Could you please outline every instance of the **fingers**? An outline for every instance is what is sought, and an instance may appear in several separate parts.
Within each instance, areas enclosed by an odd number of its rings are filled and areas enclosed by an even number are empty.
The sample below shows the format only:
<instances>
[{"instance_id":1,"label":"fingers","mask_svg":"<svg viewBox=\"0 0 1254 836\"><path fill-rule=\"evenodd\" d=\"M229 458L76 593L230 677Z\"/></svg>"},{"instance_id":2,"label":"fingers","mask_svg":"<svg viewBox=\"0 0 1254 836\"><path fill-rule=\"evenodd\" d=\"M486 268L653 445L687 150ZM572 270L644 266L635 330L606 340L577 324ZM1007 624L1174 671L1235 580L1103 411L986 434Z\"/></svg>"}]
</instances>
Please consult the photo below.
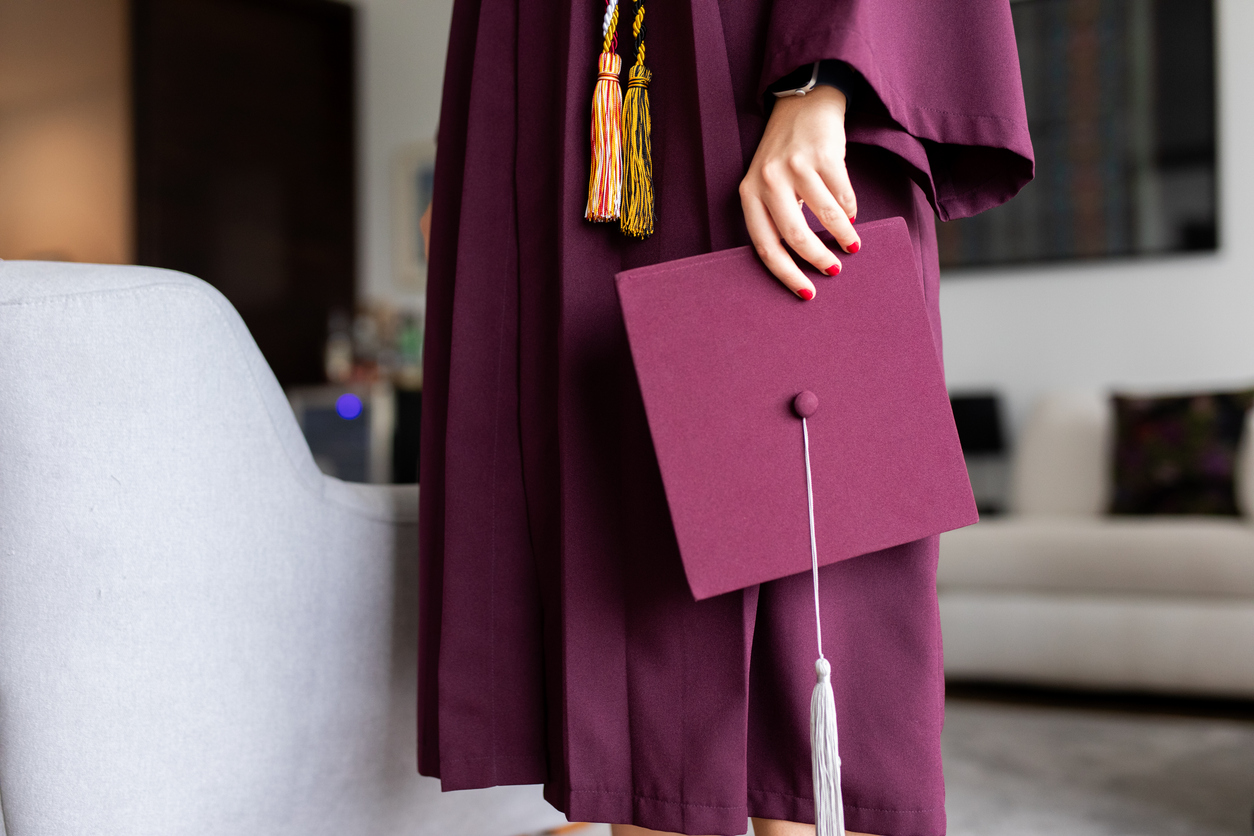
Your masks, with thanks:
<instances>
[{"instance_id":1,"label":"fingers","mask_svg":"<svg viewBox=\"0 0 1254 836\"><path fill-rule=\"evenodd\" d=\"M823 225L834 237L841 248L850 253L856 253L860 247L860 238L854 228L851 219L853 212L845 208L834 195L837 191L830 188L826 180L817 172L813 171L801 175L798 192L814 214ZM850 187L847 198L851 203L853 191Z\"/></svg>"},{"instance_id":2,"label":"fingers","mask_svg":"<svg viewBox=\"0 0 1254 836\"><path fill-rule=\"evenodd\" d=\"M813 169L822 182L824 191L831 195L847 219L852 223L857 216L857 203L856 196L849 177L843 150L838 152L830 148L825 148L816 152ZM816 188L816 184L809 187Z\"/></svg>"},{"instance_id":3,"label":"fingers","mask_svg":"<svg viewBox=\"0 0 1254 836\"><path fill-rule=\"evenodd\" d=\"M842 268L836 247L830 247L812 230L799 204L804 201L845 252L857 253L862 243L852 224L857 212L856 198L845 167L844 96L826 86L813 97L778 102L739 191L749 233L765 265L777 278L802 298L813 298L814 287L780 239L797 255L827 275L835 275Z\"/></svg>"},{"instance_id":4,"label":"fingers","mask_svg":"<svg viewBox=\"0 0 1254 836\"><path fill-rule=\"evenodd\" d=\"M800 256L826 275L836 275L841 269L840 260L818 237L810 227L794 194L790 192L786 197L779 190L772 190L763 196L766 207L783 239Z\"/></svg>"},{"instance_id":5,"label":"fingers","mask_svg":"<svg viewBox=\"0 0 1254 836\"><path fill-rule=\"evenodd\" d=\"M822 180L828 192L832 195L852 224L857 214L857 200L843 159L833 161L825 160L820 161L816 168L817 173Z\"/></svg>"},{"instance_id":6,"label":"fingers","mask_svg":"<svg viewBox=\"0 0 1254 836\"><path fill-rule=\"evenodd\" d=\"M758 255L770 271L790 290L804 300L814 299L815 286L798 267L781 243L777 228L765 206L756 195L742 193L742 205L748 230Z\"/></svg>"}]
</instances>

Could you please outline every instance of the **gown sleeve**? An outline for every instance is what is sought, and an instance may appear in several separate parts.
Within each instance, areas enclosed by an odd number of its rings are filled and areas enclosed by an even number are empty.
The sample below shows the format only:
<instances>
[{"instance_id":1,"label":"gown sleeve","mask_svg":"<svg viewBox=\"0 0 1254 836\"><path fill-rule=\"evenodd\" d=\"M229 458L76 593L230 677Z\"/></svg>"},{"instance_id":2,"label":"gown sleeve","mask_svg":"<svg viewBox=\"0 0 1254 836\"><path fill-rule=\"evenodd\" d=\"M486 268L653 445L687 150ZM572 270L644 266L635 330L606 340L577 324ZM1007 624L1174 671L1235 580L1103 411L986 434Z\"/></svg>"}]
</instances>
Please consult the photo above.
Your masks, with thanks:
<instances>
[{"instance_id":1,"label":"gown sleeve","mask_svg":"<svg viewBox=\"0 0 1254 836\"><path fill-rule=\"evenodd\" d=\"M821 60L840 60L856 71L858 105L847 115L847 142L877 145L903 159L942 221L966 217L1002 203L1014 196L1033 176L1034 162L1025 109L1016 44L1008 0L776 0L771 11L758 93L760 100L769 86L802 65Z\"/></svg>"}]
</instances>

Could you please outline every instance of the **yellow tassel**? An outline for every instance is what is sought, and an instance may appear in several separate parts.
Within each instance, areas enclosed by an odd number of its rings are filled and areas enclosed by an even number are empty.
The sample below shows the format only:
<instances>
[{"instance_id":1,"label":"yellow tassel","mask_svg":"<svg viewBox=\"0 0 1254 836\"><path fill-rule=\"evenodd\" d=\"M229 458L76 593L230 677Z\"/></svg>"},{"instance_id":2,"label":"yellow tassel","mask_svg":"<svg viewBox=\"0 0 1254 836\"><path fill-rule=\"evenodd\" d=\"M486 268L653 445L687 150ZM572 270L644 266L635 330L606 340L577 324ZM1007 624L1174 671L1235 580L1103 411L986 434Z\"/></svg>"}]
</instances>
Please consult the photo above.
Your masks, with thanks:
<instances>
[{"instance_id":1,"label":"yellow tassel","mask_svg":"<svg viewBox=\"0 0 1254 836\"><path fill-rule=\"evenodd\" d=\"M622 203L623 163L622 128L622 93L619 77L622 59L607 48L599 57L599 72L592 103L592 158L586 219L597 223L619 219ZM613 15L616 22L617 14L616 8Z\"/></svg>"},{"instance_id":2,"label":"yellow tassel","mask_svg":"<svg viewBox=\"0 0 1254 836\"><path fill-rule=\"evenodd\" d=\"M624 106L625 173L624 184L624 201L621 219L622 232L644 239L653 234L655 219L650 138L651 122L649 108L648 89L651 73L641 62L631 68Z\"/></svg>"},{"instance_id":3,"label":"yellow tassel","mask_svg":"<svg viewBox=\"0 0 1254 836\"><path fill-rule=\"evenodd\" d=\"M635 13L632 27L636 51L635 65L630 70L624 109L625 174L624 183L624 202L620 226L623 232L643 239L649 237L654 230L655 216L650 137L651 131L648 91L651 74L645 67L645 6L643 0L634 0Z\"/></svg>"}]
</instances>

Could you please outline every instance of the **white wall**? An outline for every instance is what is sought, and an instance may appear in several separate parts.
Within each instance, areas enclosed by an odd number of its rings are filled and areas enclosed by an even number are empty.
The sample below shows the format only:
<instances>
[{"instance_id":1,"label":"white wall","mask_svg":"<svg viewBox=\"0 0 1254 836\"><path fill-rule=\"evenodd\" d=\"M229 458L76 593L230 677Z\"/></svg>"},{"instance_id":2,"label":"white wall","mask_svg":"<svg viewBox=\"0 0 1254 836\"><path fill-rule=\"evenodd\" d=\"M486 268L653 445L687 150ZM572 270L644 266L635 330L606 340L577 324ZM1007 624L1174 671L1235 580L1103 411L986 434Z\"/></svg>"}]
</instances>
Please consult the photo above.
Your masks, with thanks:
<instances>
[{"instance_id":1,"label":"white wall","mask_svg":"<svg viewBox=\"0 0 1254 836\"><path fill-rule=\"evenodd\" d=\"M956 389L993 388L1008 396L1012 424L1020 423L1034 398L1048 389L1113 386L1176 387L1215 383L1254 383L1254 48L1254 3L1249 0L1217 0L1217 19L1220 143L1220 250L1216 253L1061 267L1030 267L945 273L940 304L945 325L945 356L950 386Z\"/></svg>"},{"instance_id":2,"label":"white wall","mask_svg":"<svg viewBox=\"0 0 1254 836\"><path fill-rule=\"evenodd\" d=\"M437 127L452 0L351 0L359 9L358 31L359 147L359 300L382 301L408 308L421 307L421 299L396 289L393 278L392 251L392 165L397 153L408 144L433 137Z\"/></svg>"}]
</instances>

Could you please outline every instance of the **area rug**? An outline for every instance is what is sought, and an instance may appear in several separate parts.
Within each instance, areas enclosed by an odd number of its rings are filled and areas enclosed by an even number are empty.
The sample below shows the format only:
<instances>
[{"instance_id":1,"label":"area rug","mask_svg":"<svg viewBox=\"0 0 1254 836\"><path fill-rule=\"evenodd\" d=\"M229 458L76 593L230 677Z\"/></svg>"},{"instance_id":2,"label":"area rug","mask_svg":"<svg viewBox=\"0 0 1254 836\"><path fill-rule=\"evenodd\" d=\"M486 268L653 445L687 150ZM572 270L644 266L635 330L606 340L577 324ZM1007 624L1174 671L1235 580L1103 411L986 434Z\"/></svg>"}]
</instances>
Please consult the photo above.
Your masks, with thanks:
<instances>
[{"instance_id":1,"label":"area rug","mask_svg":"<svg viewBox=\"0 0 1254 836\"><path fill-rule=\"evenodd\" d=\"M949 699L944 739L949 829L951 836L1190 836L1249 836L1254 805L1254 723L1246 720L1161 715L1063 707L1050 707Z\"/></svg>"}]
</instances>

